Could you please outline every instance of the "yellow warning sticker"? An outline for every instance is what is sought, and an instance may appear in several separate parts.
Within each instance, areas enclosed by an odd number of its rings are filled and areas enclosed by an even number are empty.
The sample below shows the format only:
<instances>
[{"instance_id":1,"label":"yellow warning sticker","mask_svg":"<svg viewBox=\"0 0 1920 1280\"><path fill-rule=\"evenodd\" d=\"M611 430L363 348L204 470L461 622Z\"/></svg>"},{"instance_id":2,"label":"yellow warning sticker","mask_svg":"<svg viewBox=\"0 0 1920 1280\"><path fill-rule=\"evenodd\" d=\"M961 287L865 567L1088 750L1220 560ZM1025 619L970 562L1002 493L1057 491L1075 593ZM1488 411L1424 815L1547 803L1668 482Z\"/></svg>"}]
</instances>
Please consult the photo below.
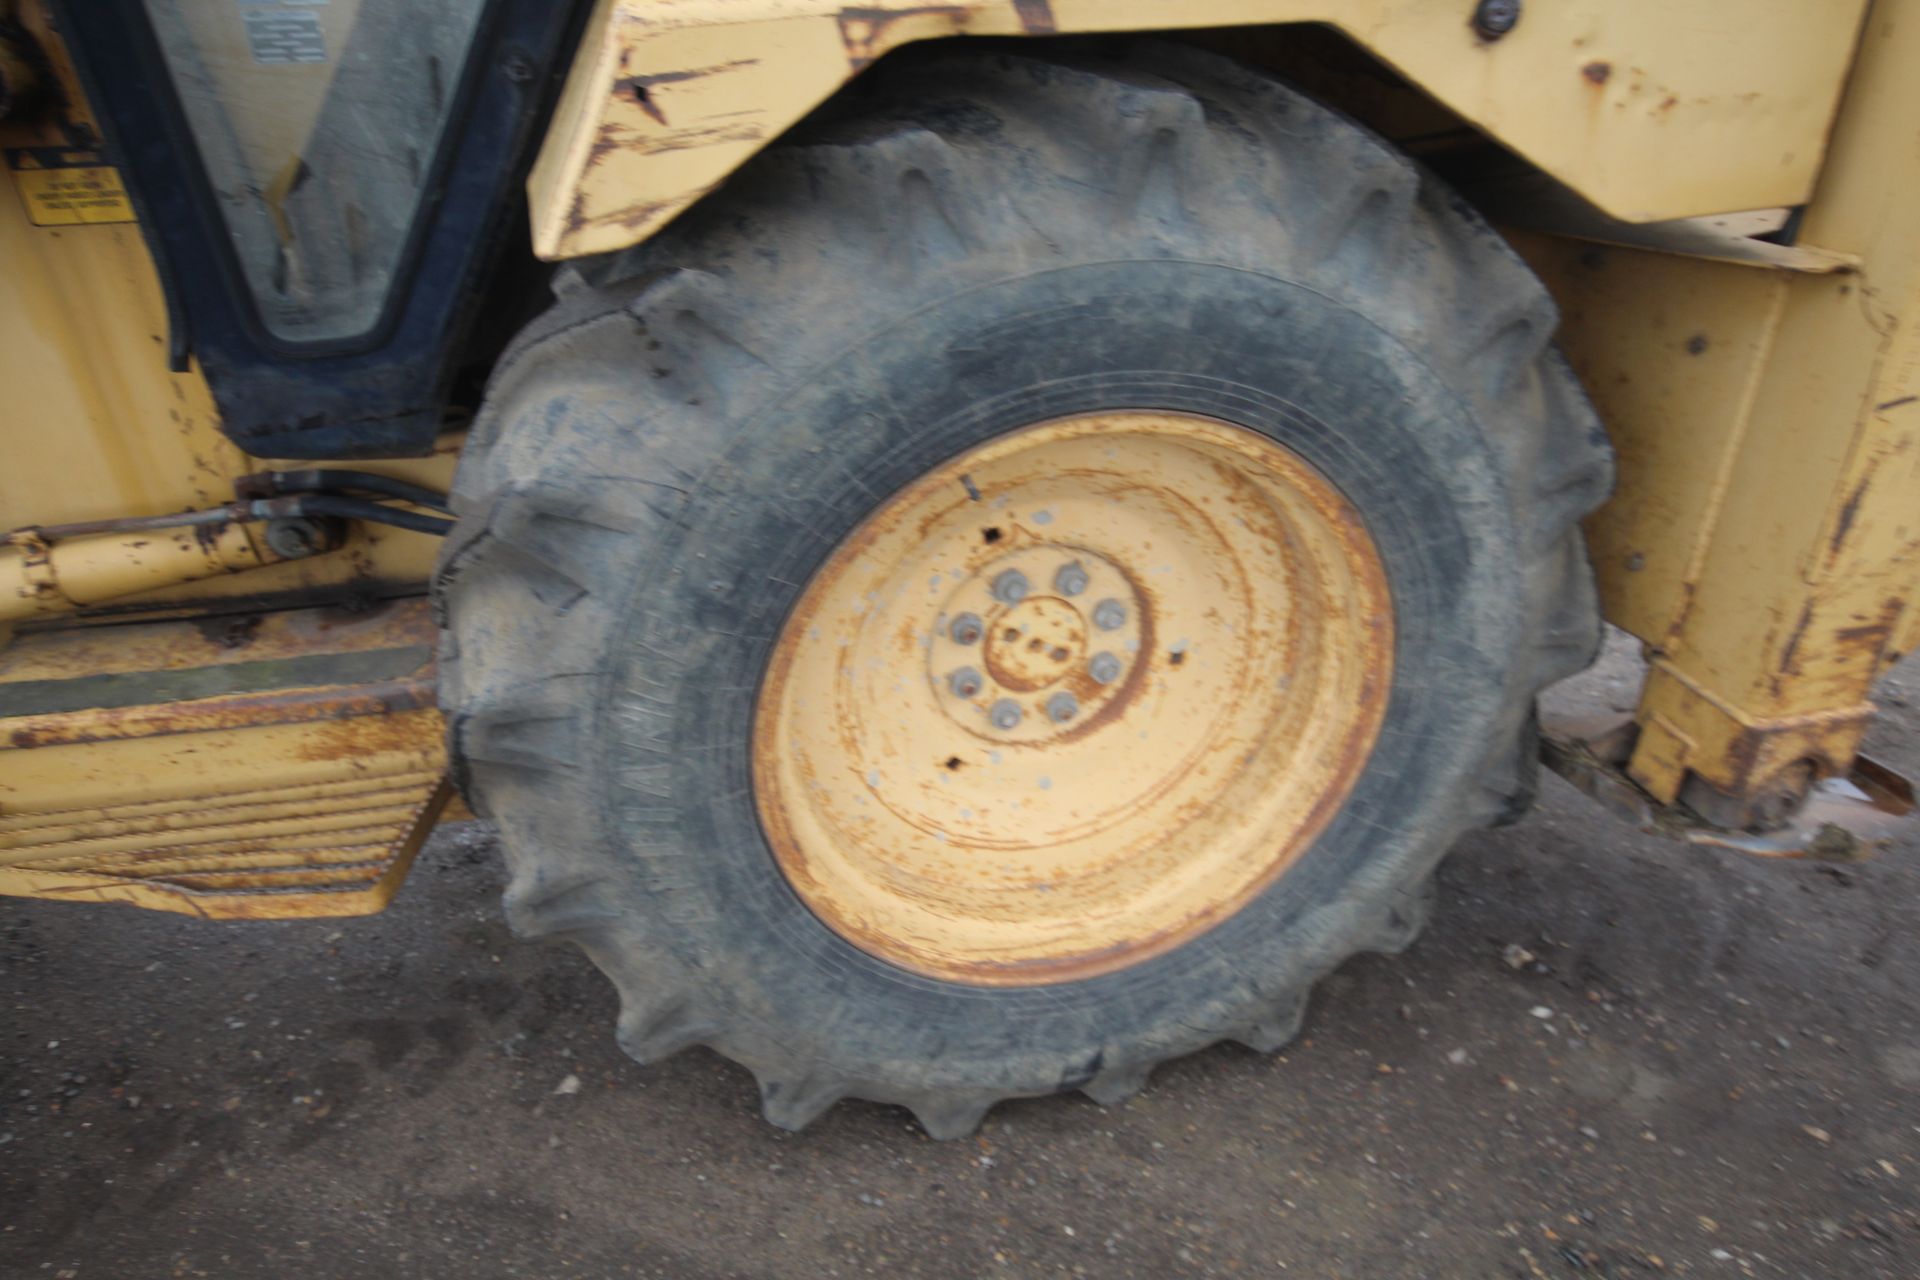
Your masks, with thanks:
<instances>
[{"instance_id":1,"label":"yellow warning sticker","mask_svg":"<svg viewBox=\"0 0 1920 1280\"><path fill-rule=\"evenodd\" d=\"M25 203L29 221L40 227L133 222L136 218L116 169L107 164L96 149L45 146L6 149L6 160Z\"/></svg>"}]
</instances>

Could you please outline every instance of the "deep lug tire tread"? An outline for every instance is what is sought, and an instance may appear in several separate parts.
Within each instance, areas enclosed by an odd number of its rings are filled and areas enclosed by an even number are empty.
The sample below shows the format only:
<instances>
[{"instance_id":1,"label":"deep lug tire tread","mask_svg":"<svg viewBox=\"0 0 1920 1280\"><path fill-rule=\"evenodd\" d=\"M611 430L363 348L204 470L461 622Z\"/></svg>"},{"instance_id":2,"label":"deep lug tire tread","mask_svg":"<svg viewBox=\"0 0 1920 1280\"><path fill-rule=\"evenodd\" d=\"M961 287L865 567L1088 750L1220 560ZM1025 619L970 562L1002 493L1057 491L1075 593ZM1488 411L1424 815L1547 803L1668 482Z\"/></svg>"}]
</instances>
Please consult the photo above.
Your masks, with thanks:
<instances>
[{"instance_id":1,"label":"deep lug tire tread","mask_svg":"<svg viewBox=\"0 0 1920 1280\"><path fill-rule=\"evenodd\" d=\"M1049 60L1029 54L948 54L920 60L896 97L882 75L860 113L769 151L669 231L639 249L566 269L561 300L502 359L460 469L454 502L462 523L443 553L435 593L447 629L442 688L460 780L476 811L500 824L511 877L507 913L517 933L579 941L621 991L620 1044L643 1063L704 1043L754 1070L768 1121L798 1129L844 1096L904 1104L935 1138L969 1134L996 1100L1048 1088L927 1081L908 1063L853 1073L777 1042L755 1010L736 1008L723 974L693 972L660 937L661 922L700 923L683 852L612 850L594 825L580 780L630 583L696 487L713 484L740 421L848 335L995 278L1109 252L1276 267L1347 305L1416 349L1486 427L1527 556L1520 592L1534 624L1531 654L1511 669L1501 720L1450 814L1410 853L1360 873L1346 894L1303 917L1295 976L1278 990L1247 980L1222 959L1223 999L1126 1044L1064 1051L1052 1084L1113 1106L1144 1086L1155 1064L1226 1038L1272 1053L1298 1032L1312 984L1357 951L1404 949L1427 918L1433 868L1460 832L1512 815L1531 798L1533 696L1593 658L1599 617L1577 521L1609 492L1612 462L1600 427L1551 341L1557 317L1541 286L1475 213L1376 138L1264 75L1185 47L1147 46L1122 59ZM860 280L834 325L778 327L765 305L827 279ZM775 266L752 249L774 227L786 252Z\"/></svg>"}]
</instances>

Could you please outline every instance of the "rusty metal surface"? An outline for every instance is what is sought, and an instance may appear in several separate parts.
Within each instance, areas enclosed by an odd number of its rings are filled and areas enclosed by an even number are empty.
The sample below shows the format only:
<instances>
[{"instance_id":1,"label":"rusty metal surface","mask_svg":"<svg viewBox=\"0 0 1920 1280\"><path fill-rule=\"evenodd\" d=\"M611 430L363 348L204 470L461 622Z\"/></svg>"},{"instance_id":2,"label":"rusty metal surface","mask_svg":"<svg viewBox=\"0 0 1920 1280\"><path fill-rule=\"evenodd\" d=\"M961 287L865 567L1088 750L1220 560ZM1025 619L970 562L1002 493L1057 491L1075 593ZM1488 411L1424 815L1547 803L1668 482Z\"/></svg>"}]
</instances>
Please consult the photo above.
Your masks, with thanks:
<instances>
[{"instance_id":1,"label":"rusty metal surface","mask_svg":"<svg viewBox=\"0 0 1920 1280\"><path fill-rule=\"evenodd\" d=\"M75 612L93 605L215 577L245 573L277 562L279 558L228 510L222 508L212 522L187 522L166 517L159 526L95 535L93 524L69 527L68 531L34 528L13 531L0 540L0 624L41 616ZM88 536L69 535L73 528Z\"/></svg>"},{"instance_id":2,"label":"rusty metal surface","mask_svg":"<svg viewBox=\"0 0 1920 1280\"><path fill-rule=\"evenodd\" d=\"M1721 848L1767 858L1854 861L1886 846L1910 828L1915 805L1913 784L1892 768L1865 756L1855 755L1847 774L1812 781L1792 806L1761 828L1745 829L1712 821L1697 805L1662 803L1636 783L1625 768L1640 730L1629 716L1602 720L1542 725L1541 761L1616 816L1644 832L1699 846Z\"/></svg>"},{"instance_id":3,"label":"rusty metal surface","mask_svg":"<svg viewBox=\"0 0 1920 1280\"><path fill-rule=\"evenodd\" d=\"M320 720L340 721L436 707L431 675L412 678L336 688L328 687L194 700L187 702L18 717L0 720L0 751L207 732L263 724L281 724Z\"/></svg>"},{"instance_id":4,"label":"rusty metal surface","mask_svg":"<svg viewBox=\"0 0 1920 1280\"><path fill-rule=\"evenodd\" d=\"M358 914L378 910L391 899L419 842L446 802L443 723L433 701L432 625L425 602L413 599L362 616L323 611L35 634L0 652L0 893L123 903L220 919ZM172 698L183 680L195 687L231 687L223 696ZM28 715L4 715L25 705L63 707Z\"/></svg>"},{"instance_id":5,"label":"rusty metal surface","mask_svg":"<svg viewBox=\"0 0 1920 1280\"><path fill-rule=\"evenodd\" d=\"M1627 772L1663 805L1704 787L1760 816L1781 797L1820 779L1845 777L1873 712L1867 693L1916 636L1915 601L1920 583L1920 226L1909 216L1920 191L1920 172L1907 125L1920 111L1920 84L1907 71L1920 55L1920 2L1895 0L1877 6L1819 186L1800 224L1798 243L1856 264L1824 275L1523 235L1515 239L1561 302L1563 343L1619 446L1620 480L1614 499L1587 523L1607 616L1650 645L1650 671L1637 716L1642 728Z\"/></svg>"},{"instance_id":6,"label":"rusty metal surface","mask_svg":"<svg viewBox=\"0 0 1920 1280\"><path fill-rule=\"evenodd\" d=\"M615 250L642 241L875 60L906 43L961 35L1042 37L1054 34L1324 24L1337 28L1472 124L1616 217L1637 222L1801 203L1812 187L1864 8L1863 0L1768 0L1762 11L1717 0L1640 0L1528 6L1512 32L1492 41L1473 31L1461 0L962 0L939 4L891 0L856 7L829 0L604 0L589 27L529 187L536 253L554 259Z\"/></svg>"},{"instance_id":7,"label":"rusty metal surface","mask_svg":"<svg viewBox=\"0 0 1920 1280\"><path fill-rule=\"evenodd\" d=\"M31 832L8 831L0 818L0 894L67 901L113 903L214 919L275 919L373 914L388 906L452 791L442 769L383 778L376 773L357 782L366 794L343 799L369 803L369 811L353 815L355 825L341 830L322 825L327 811L319 809L276 822L257 819L243 801L224 796L194 796L187 799L210 809L198 826L182 829L161 828L164 817L100 810L87 829L112 828L125 848L101 850L53 825ZM191 841L190 856L169 856L177 845ZM289 827L307 833L297 842L282 834Z\"/></svg>"},{"instance_id":8,"label":"rusty metal surface","mask_svg":"<svg viewBox=\"0 0 1920 1280\"><path fill-rule=\"evenodd\" d=\"M197 619L23 633L0 650L0 711L7 706L7 685L133 674L193 670L235 664L435 645L438 634L424 599L392 601L364 609L314 608L234 614Z\"/></svg>"},{"instance_id":9,"label":"rusty metal surface","mask_svg":"<svg viewBox=\"0 0 1920 1280\"><path fill-rule=\"evenodd\" d=\"M759 701L753 740L755 798L777 862L814 913L861 948L914 971L977 985L1026 985L1106 973L1176 946L1230 915L1293 864L1339 807L1367 760L1384 713L1392 671L1392 612L1382 566L1358 516L1324 478L1291 452L1239 427L1176 413L1110 412L1035 425L977 448L917 480L860 527L813 580L782 631Z\"/></svg>"}]
</instances>

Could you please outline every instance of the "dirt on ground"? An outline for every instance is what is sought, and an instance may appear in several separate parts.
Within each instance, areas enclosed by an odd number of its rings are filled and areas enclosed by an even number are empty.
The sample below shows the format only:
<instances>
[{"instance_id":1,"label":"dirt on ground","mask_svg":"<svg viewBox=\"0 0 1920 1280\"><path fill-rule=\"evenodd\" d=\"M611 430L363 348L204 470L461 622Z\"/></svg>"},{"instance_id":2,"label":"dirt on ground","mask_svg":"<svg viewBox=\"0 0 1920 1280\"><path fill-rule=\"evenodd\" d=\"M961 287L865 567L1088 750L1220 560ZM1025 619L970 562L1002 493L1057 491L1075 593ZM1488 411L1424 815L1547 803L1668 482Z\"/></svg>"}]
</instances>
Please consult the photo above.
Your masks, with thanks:
<instances>
[{"instance_id":1,"label":"dirt on ground","mask_svg":"<svg viewBox=\"0 0 1920 1280\"><path fill-rule=\"evenodd\" d=\"M1354 960L1318 990L1302 1039L1274 1058L1226 1045L1159 1069L1145 1094L1107 1111L1076 1095L1001 1105L975 1138L935 1144L893 1107L844 1102L799 1136L762 1122L748 1073L703 1050L643 1069L614 1047L612 990L576 951L516 943L500 920L501 864L489 830L473 823L436 834L396 907L370 920L219 924L119 909L0 900L0 1276L49 1278L752 1277L1290 1276L1388 1280L1399 1277L1920 1277L1920 842L1912 834L1864 865L1775 864L1644 838L1552 778L1536 813L1519 826L1466 838L1441 874L1435 925L1405 956ZM1887 683L1873 751L1920 774L1920 668L1910 663ZM1631 705L1630 655L1616 651L1578 690L1589 703Z\"/></svg>"}]
</instances>

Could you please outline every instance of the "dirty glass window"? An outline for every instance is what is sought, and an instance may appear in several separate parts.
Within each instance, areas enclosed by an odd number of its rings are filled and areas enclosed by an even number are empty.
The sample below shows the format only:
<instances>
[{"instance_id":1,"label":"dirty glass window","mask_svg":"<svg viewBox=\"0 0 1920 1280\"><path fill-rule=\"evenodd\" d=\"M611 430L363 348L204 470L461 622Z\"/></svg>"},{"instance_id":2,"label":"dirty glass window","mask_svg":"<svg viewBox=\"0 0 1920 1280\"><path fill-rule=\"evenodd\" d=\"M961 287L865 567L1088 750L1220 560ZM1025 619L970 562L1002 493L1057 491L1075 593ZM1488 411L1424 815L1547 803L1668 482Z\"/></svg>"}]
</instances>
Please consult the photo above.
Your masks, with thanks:
<instances>
[{"instance_id":1,"label":"dirty glass window","mask_svg":"<svg viewBox=\"0 0 1920 1280\"><path fill-rule=\"evenodd\" d=\"M373 328L387 299L447 125L452 102L485 0L144 0L242 270L268 328L285 341L313 341L354 337Z\"/></svg>"}]
</instances>

